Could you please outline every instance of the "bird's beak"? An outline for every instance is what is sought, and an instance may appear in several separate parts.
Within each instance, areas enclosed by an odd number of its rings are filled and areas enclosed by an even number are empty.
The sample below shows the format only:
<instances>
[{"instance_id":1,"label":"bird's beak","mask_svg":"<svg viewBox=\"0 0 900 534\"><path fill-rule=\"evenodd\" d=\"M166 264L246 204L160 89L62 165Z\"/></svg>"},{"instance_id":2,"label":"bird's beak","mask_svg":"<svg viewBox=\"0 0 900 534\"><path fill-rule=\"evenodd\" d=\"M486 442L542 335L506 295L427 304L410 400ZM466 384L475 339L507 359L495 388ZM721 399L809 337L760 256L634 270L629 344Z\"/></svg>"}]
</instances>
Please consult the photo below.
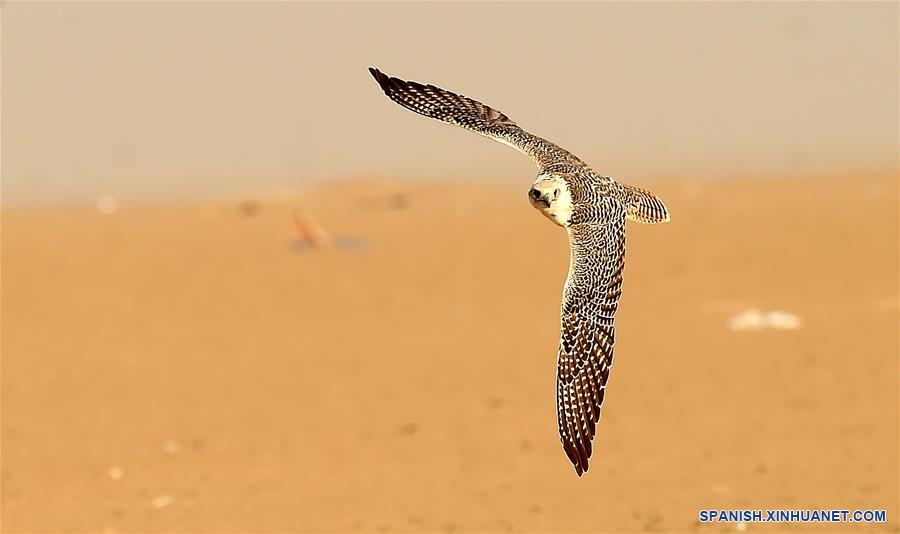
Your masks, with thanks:
<instances>
[{"instance_id":1,"label":"bird's beak","mask_svg":"<svg viewBox=\"0 0 900 534\"><path fill-rule=\"evenodd\" d=\"M550 208L550 199L551 198L546 195L542 195L534 199L534 204L537 205L535 206L540 205L546 208Z\"/></svg>"},{"instance_id":2,"label":"bird's beak","mask_svg":"<svg viewBox=\"0 0 900 534\"><path fill-rule=\"evenodd\" d=\"M549 207L550 201L540 190L533 188L529 191L528 197L532 204L536 206L541 203L545 207Z\"/></svg>"}]
</instances>

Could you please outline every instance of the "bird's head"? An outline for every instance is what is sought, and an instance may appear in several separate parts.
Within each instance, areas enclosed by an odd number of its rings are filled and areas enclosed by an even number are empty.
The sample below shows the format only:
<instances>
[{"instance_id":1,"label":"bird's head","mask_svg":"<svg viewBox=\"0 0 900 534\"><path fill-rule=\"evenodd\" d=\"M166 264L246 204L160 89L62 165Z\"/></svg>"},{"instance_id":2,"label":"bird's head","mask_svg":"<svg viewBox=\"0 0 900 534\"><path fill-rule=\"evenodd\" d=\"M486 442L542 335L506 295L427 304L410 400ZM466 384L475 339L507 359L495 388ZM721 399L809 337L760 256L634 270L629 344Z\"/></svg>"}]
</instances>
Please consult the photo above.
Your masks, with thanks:
<instances>
[{"instance_id":1,"label":"bird's head","mask_svg":"<svg viewBox=\"0 0 900 534\"><path fill-rule=\"evenodd\" d=\"M563 175L555 173L541 173L535 180L528 193L529 202L544 215L560 226L567 226L571 219L573 205L571 192L568 184Z\"/></svg>"}]
</instances>

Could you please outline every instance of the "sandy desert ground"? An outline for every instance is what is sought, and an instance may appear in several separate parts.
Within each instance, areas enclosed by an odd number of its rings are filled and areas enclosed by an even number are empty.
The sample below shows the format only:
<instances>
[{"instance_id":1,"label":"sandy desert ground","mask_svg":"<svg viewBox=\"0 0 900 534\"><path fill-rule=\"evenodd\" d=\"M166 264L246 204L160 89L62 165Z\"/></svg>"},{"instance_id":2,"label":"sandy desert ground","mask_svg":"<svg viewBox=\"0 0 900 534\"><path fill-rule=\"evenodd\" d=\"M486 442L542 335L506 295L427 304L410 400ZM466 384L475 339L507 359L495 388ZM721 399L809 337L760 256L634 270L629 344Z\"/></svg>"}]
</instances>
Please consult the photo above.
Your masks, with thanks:
<instances>
[{"instance_id":1,"label":"sandy desert ground","mask_svg":"<svg viewBox=\"0 0 900 534\"><path fill-rule=\"evenodd\" d=\"M895 175L782 180L639 183L667 199L674 223L663 226L630 226L625 288L617 320L617 355L589 474L578 479L558 443L553 395L559 299L568 261L565 234L529 207L522 187L470 183L427 185L371 180L323 186L296 196L272 196L161 206L122 206L114 215L83 207L3 211L2 222L2 527L5 532L413 531L417 532L572 531L735 531L739 524L698 524L698 510L710 508L885 509L887 524L746 525L747 531L898 531L898 193ZM799 330L731 331L728 319L752 308L789 311L803 319ZM295 212L308 209L341 246L321 250L292 248Z\"/></svg>"}]
</instances>

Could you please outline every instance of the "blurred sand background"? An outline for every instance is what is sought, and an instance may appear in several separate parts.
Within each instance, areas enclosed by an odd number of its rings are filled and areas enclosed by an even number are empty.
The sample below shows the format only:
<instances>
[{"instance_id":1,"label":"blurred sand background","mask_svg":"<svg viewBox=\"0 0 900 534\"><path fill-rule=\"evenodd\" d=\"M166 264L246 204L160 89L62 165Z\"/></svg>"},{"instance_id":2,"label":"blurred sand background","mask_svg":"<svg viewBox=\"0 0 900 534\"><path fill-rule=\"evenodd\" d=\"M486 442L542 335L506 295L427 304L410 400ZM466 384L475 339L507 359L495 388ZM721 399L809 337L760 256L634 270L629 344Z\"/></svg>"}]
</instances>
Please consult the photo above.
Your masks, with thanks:
<instances>
[{"instance_id":1,"label":"blurred sand background","mask_svg":"<svg viewBox=\"0 0 900 534\"><path fill-rule=\"evenodd\" d=\"M886 525L746 525L747 531L898 531L898 241L896 4L373 4L3 4L2 8L2 448L0 452L0 525L4 532L499 531L733 531L738 525L699 525L696 512L706 508L885 509ZM369 65L476 96L625 182L651 189L667 201L674 221L661 227L630 225L625 287L617 320L617 356L589 474L577 479L558 442L553 398L559 299L568 261L564 233L531 209L524 197L535 171L526 157L471 134L422 119L387 102L364 70ZM732 330L734 316L753 309L785 310L803 321L796 330ZM298 215L311 217L332 237L332 247L299 246ZM547 86L540 62L572 75Z\"/></svg>"}]
</instances>

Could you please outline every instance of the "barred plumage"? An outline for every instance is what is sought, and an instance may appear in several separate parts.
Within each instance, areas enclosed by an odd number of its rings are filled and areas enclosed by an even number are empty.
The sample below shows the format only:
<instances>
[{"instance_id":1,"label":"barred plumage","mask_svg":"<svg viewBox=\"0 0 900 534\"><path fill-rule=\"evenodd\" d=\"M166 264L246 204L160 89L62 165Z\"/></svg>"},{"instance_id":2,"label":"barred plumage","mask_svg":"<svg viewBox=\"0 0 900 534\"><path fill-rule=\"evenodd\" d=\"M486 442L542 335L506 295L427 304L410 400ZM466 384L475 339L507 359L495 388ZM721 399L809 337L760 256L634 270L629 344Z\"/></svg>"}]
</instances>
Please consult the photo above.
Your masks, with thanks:
<instances>
[{"instance_id":1,"label":"barred plumage","mask_svg":"<svg viewBox=\"0 0 900 534\"><path fill-rule=\"evenodd\" d=\"M422 84L387 76L376 69L370 68L370 72L377 81L387 96L400 105L425 116L460 126L505 144L515 147L529 156L539 165L557 162L568 162L584 167L583 163L570 153L547 141L531 134L522 129L504 114L475 100L447 91L435 86Z\"/></svg>"},{"instance_id":2,"label":"barred plumage","mask_svg":"<svg viewBox=\"0 0 900 534\"><path fill-rule=\"evenodd\" d=\"M529 192L529 202L555 223L566 228L570 245L570 266L563 293L557 372L557 409L559 433L563 448L579 476L588 470L596 428L600 418L616 342L614 320L621 292L625 253L625 219L643 223L668 222L669 216L665 204L650 192L622 184L596 173L581 160L562 148L524 130L502 112L474 100L437 87L388 76L371 67L370 72L390 99L419 114L463 127L515 148L529 156L539 167L540 171Z\"/></svg>"}]
</instances>

